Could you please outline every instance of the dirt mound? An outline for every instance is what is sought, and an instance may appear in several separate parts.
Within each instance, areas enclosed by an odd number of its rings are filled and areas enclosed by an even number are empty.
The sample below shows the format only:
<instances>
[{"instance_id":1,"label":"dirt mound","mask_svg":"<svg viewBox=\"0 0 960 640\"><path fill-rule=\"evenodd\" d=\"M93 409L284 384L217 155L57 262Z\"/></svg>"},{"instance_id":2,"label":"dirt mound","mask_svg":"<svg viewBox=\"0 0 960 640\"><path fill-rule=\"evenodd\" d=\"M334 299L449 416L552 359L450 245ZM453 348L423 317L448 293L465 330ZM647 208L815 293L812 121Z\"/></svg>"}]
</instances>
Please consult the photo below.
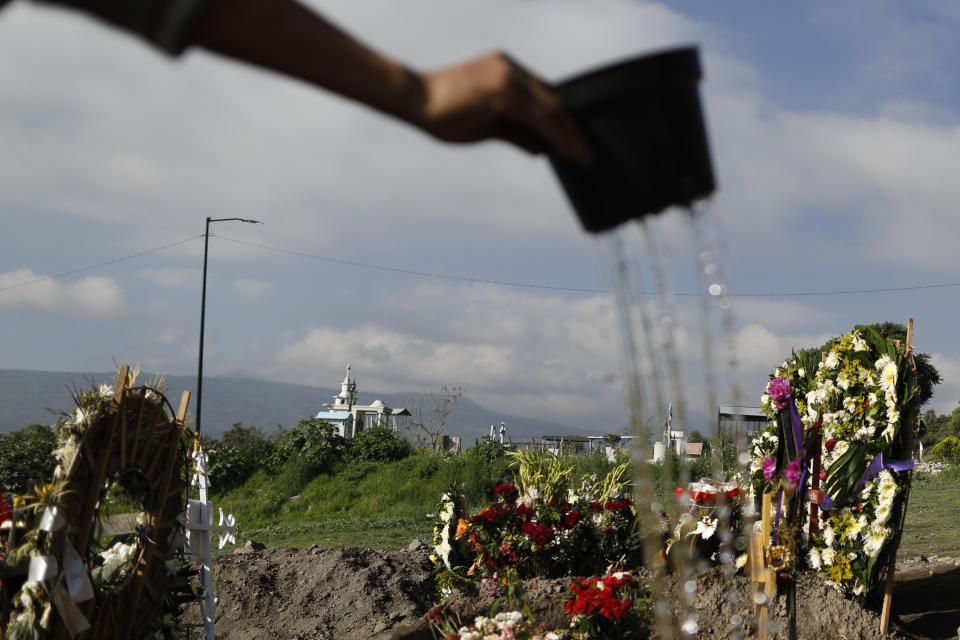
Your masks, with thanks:
<instances>
[{"instance_id":1,"label":"dirt mound","mask_svg":"<svg viewBox=\"0 0 960 640\"><path fill-rule=\"evenodd\" d=\"M217 636L223 640L352 639L380 637L396 640L431 640L432 635L421 618L433 605L432 573L426 550L385 552L351 548L323 550L314 547L306 550L275 548L218 557L214 563L218 601ZM956 597L960 583L960 572L953 559L935 559L931 562L909 561L899 565L894 601L894 618L888 640L955 639L960 618ZM755 638L749 580L713 569L697 574L692 585L675 577L670 579L670 603L679 622L695 619L698 638ZM845 599L823 582L822 575L806 572L800 576L798 604L798 630L800 638L843 638L850 640L879 639L879 614ZM535 579L524 583L525 596L537 620L553 628L565 625L563 606L569 580ZM461 615L465 624L477 613L486 613L492 600L488 598L471 598L458 594L447 601ZM786 610L781 597L771 609L771 619L778 628L771 638L786 638ZM681 609L684 592L694 594L690 605Z\"/></svg>"},{"instance_id":2,"label":"dirt mound","mask_svg":"<svg viewBox=\"0 0 960 640\"><path fill-rule=\"evenodd\" d=\"M365 639L411 619L420 619L433 605L432 568L425 553L408 551L384 552L352 548L330 550L273 548L216 558L214 562L215 589L219 599L216 623L217 637L223 640L340 639Z\"/></svg>"}]
</instances>

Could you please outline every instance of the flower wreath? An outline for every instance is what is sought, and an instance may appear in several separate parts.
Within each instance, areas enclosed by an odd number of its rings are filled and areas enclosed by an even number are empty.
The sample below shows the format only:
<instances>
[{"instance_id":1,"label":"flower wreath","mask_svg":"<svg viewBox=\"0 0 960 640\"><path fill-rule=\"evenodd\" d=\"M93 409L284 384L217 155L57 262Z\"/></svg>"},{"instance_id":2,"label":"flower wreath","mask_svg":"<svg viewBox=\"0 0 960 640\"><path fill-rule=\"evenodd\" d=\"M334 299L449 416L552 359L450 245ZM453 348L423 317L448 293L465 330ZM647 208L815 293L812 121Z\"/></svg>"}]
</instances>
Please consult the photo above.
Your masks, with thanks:
<instances>
[{"instance_id":1,"label":"flower wreath","mask_svg":"<svg viewBox=\"0 0 960 640\"><path fill-rule=\"evenodd\" d=\"M820 428L821 479L823 492L823 525L805 554L810 568L826 572L829 584L848 596L863 596L879 582L900 539L910 480L912 431L910 422L916 418L917 383L912 371L912 359L903 356L897 344L886 339L870 327L861 327L841 337L815 365L810 352L795 353L792 359L776 369L760 403L771 420L792 392L801 421L807 450L815 446L817 429ZM775 422L754 437L751 452L751 469L755 489L769 490L776 462L772 457L778 446ZM810 473L812 468L802 464L792 471L798 478L802 469ZM809 520L804 518L805 532Z\"/></svg>"},{"instance_id":2,"label":"flower wreath","mask_svg":"<svg viewBox=\"0 0 960 640\"><path fill-rule=\"evenodd\" d=\"M138 372L122 367L117 391L106 384L73 394L77 409L54 424L59 446L53 453L58 463L51 483L36 487L27 505L36 514L34 527L27 532L19 546L8 553L11 562L30 563L26 580L12 598L13 607L2 636L10 640L56 635L55 627L61 627L72 637L89 630L92 638L100 634L157 639L176 637L181 604L191 592L188 580L192 572L182 556L183 528L180 518L185 509L186 483L186 449L183 426L160 391L147 387L132 388ZM121 514L122 527L108 515L118 493L129 499L115 510L128 512L140 505L142 512ZM162 390L165 381L159 380L152 386Z\"/></svg>"}]
</instances>

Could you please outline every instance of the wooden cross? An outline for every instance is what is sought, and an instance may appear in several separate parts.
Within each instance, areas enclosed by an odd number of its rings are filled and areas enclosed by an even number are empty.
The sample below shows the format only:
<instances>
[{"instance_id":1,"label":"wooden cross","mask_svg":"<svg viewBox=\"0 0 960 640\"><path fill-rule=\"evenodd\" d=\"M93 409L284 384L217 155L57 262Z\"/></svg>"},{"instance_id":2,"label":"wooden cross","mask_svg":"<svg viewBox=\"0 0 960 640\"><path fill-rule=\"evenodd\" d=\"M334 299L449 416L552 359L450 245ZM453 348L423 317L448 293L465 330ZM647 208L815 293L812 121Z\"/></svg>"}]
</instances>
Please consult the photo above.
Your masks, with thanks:
<instances>
[{"instance_id":1,"label":"wooden cross","mask_svg":"<svg viewBox=\"0 0 960 640\"><path fill-rule=\"evenodd\" d=\"M769 615L769 606L777 594L777 572L766 565L765 550L769 543L771 531L770 512L772 508L772 493L764 493L762 497L761 514L761 533L751 533L749 540L748 557L751 572L752 590L752 597L754 605L754 615L758 617L758 637L762 640L766 640Z\"/></svg>"}]
</instances>

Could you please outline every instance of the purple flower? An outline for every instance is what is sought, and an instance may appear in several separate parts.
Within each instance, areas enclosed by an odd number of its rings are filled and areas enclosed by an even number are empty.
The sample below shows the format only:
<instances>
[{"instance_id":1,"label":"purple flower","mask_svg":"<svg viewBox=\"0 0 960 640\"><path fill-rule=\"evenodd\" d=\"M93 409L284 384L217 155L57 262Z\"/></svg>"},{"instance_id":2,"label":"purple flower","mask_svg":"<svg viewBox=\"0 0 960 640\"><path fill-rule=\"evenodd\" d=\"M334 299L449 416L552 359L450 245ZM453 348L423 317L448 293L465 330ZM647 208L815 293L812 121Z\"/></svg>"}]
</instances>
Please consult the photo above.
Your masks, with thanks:
<instances>
[{"instance_id":1,"label":"purple flower","mask_svg":"<svg viewBox=\"0 0 960 640\"><path fill-rule=\"evenodd\" d=\"M768 392L772 403L779 409L785 409L789 406L789 402L791 397L791 386L788 380L780 376L778 376L769 383Z\"/></svg>"},{"instance_id":2,"label":"purple flower","mask_svg":"<svg viewBox=\"0 0 960 640\"><path fill-rule=\"evenodd\" d=\"M775 472L776 464L776 459L773 457L768 457L762 464L763 476L765 480L770 480L773 476Z\"/></svg>"},{"instance_id":3,"label":"purple flower","mask_svg":"<svg viewBox=\"0 0 960 640\"><path fill-rule=\"evenodd\" d=\"M795 486L799 483L801 472L801 459L799 456L791 461L788 465L785 471L785 476L788 483Z\"/></svg>"}]
</instances>

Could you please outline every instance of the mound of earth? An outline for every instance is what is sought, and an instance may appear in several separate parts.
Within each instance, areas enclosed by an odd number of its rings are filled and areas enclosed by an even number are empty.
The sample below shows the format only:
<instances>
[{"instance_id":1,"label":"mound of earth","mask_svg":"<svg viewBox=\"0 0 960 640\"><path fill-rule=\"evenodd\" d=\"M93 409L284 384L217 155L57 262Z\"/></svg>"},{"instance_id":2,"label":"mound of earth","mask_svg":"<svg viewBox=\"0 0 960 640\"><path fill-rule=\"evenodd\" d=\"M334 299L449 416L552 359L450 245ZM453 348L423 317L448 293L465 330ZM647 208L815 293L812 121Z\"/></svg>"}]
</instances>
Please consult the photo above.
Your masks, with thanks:
<instances>
[{"instance_id":1,"label":"mound of earth","mask_svg":"<svg viewBox=\"0 0 960 640\"><path fill-rule=\"evenodd\" d=\"M217 557L214 564L216 590L219 597L216 631L221 640L341 639L380 638L392 640L432 640L433 636L422 618L433 605L432 566L425 550L379 551L351 548L322 550L315 547L308 549L271 548ZM888 640L956 639L960 622L960 566L955 559L911 559L898 565L893 614ZM669 578L669 600L679 621L695 619L698 638L756 638L749 579L713 569L696 574L692 600L682 597L691 590L685 579ZM861 640L879 638L879 607L865 608L845 599L823 583L821 574L803 573L798 586L798 637ZM563 608L569 580L534 579L524 582L525 597L537 620L553 628L564 626L567 620ZM467 622L475 615L488 612L491 599L456 594L446 601ZM782 597L771 609L771 619L777 628L769 638L786 638L786 610Z\"/></svg>"}]
</instances>

